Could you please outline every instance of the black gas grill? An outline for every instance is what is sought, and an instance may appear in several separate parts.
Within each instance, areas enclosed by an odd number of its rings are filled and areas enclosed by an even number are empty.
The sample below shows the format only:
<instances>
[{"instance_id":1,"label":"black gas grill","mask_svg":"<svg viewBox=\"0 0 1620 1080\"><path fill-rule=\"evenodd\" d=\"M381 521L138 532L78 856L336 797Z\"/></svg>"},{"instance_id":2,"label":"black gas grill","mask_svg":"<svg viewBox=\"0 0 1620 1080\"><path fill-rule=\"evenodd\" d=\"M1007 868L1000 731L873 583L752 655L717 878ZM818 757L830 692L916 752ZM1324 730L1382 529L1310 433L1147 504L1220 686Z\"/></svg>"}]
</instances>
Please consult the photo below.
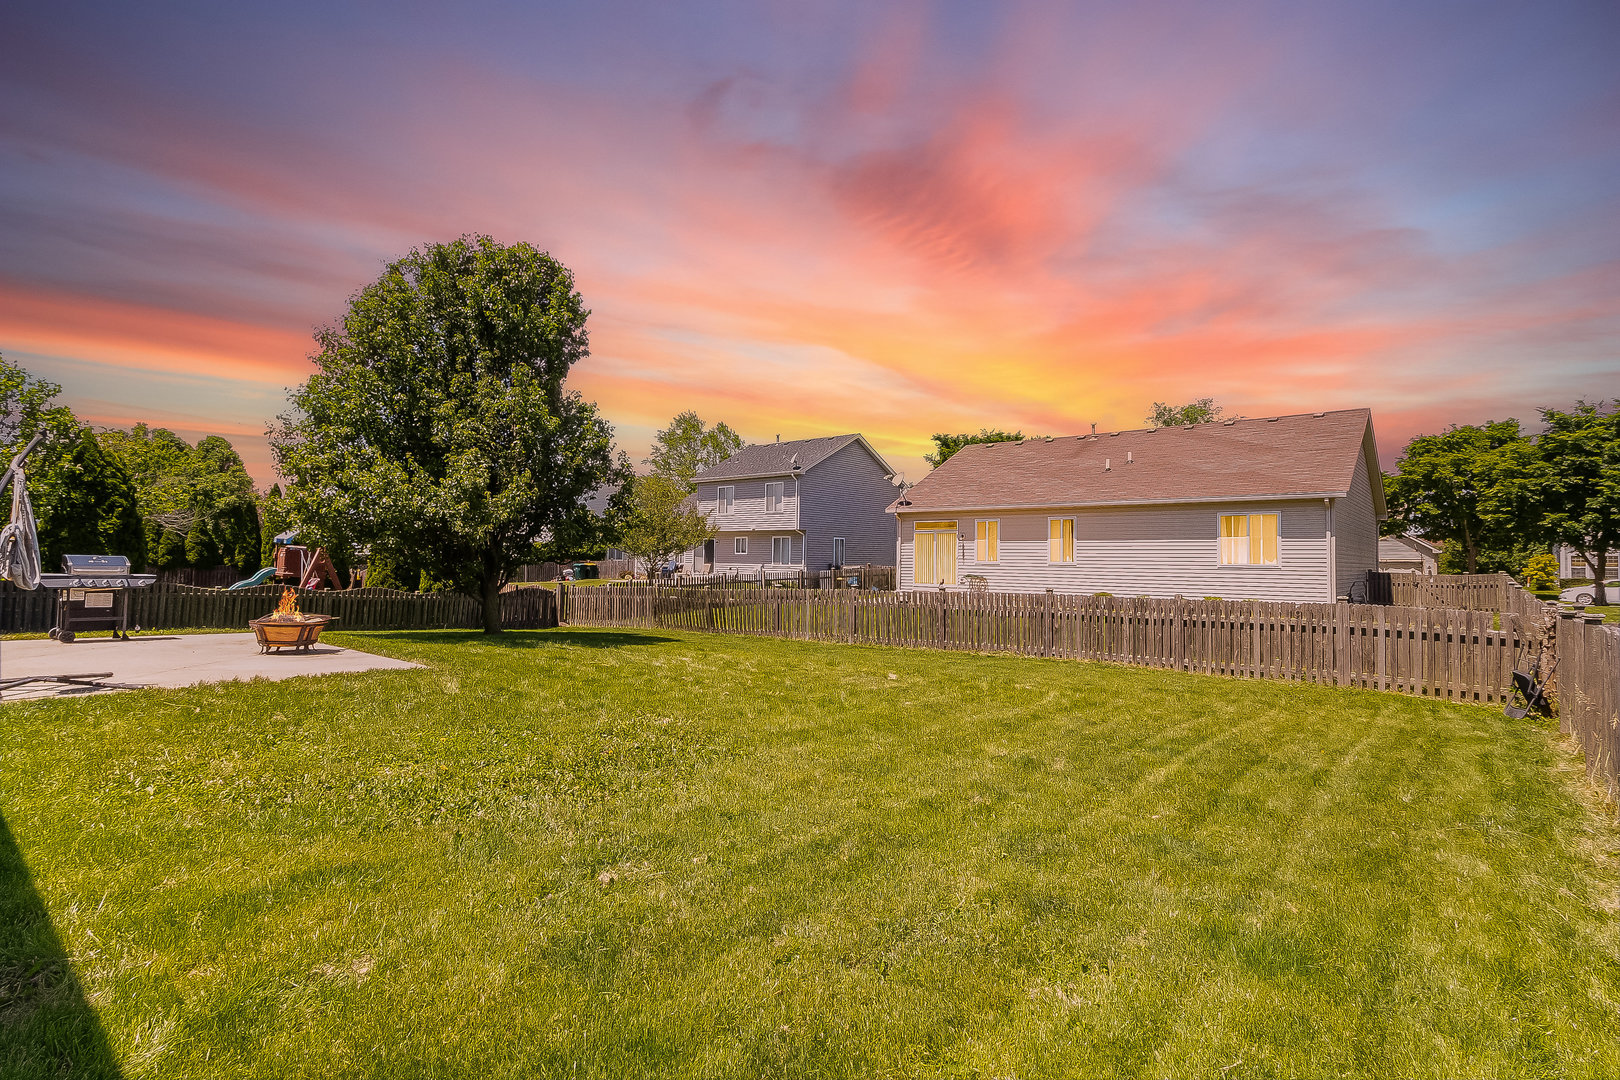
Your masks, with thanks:
<instances>
[{"instance_id":1,"label":"black gas grill","mask_svg":"<svg viewBox=\"0 0 1620 1080\"><path fill-rule=\"evenodd\" d=\"M64 555L62 574L40 574L41 586L58 590L57 620L50 637L66 642L74 641L76 630L112 629L115 637L128 637L129 590L149 586L157 580L155 575L131 574L129 560L123 556L100 555Z\"/></svg>"}]
</instances>

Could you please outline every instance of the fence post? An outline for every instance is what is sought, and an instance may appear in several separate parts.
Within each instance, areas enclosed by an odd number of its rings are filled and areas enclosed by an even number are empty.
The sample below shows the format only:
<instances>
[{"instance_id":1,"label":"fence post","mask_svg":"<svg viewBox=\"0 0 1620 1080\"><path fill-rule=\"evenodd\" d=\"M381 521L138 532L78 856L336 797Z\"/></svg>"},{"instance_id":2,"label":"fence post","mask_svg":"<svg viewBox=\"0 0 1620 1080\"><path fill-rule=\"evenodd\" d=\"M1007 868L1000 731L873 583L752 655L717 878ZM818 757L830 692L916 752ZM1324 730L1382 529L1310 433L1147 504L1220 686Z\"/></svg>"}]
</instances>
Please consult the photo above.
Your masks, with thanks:
<instances>
[{"instance_id":1,"label":"fence post","mask_svg":"<svg viewBox=\"0 0 1620 1080\"><path fill-rule=\"evenodd\" d=\"M1045 603L1043 625L1043 656L1048 657L1052 656L1052 642L1053 632L1052 619L1054 595L1054 588L1046 588L1045 593Z\"/></svg>"}]
</instances>

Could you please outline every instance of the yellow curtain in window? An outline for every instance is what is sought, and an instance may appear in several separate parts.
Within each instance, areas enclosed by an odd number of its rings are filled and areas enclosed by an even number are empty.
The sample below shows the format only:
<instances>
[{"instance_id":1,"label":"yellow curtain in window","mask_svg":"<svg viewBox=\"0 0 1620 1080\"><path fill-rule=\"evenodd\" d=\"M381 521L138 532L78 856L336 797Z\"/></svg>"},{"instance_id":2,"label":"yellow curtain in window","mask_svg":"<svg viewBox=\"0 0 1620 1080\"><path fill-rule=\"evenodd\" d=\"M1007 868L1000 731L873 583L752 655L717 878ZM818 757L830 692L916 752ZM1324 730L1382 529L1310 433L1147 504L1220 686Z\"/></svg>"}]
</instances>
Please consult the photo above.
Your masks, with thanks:
<instances>
[{"instance_id":1,"label":"yellow curtain in window","mask_svg":"<svg viewBox=\"0 0 1620 1080\"><path fill-rule=\"evenodd\" d=\"M1221 565L1243 565L1249 563L1248 515L1220 515L1220 542L1219 561Z\"/></svg>"},{"instance_id":2,"label":"yellow curtain in window","mask_svg":"<svg viewBox=\"0 0 1620 1080\"><path fill-rule=\"evenodd\" d=\"M1056 563L1074 562L1074 519L1063 518L1049 520L1049 561Z\"/></svg>"},{"instance_id":3,"label":"yellow curtain in window","mask_svg":"<svg viewBox=\"0 0 1620 1080\"><path fill-rule=\"evenodd\" d=\"M1249 517L1249 560L1252 564L1269 565L1276 565L1278 561L1279 514L1256 514Z\"/></svg>"},{"instance_id":4,"label":"yellow curtain in window","mask_svg":"<svg viewBox=\"0 0 1620 1080\"><path fill-rule=\"evenodd\" d=\"M933 576L935 571L934 562L935 533L919 531L915 534L914 553L914 583L918 585L937 584L937 580Z\"/></svg>"},{"instance_id":5,"label":"yellow curtain in window","mask_svg":"<svg viewBox=\"0 0 1620 1080\"><path fill-rule=\"evenodd\" d=\"M979 562L998 562L999 521L994 520L976 522L976 540L975 559Z\"/></svg>"}]
</instances>

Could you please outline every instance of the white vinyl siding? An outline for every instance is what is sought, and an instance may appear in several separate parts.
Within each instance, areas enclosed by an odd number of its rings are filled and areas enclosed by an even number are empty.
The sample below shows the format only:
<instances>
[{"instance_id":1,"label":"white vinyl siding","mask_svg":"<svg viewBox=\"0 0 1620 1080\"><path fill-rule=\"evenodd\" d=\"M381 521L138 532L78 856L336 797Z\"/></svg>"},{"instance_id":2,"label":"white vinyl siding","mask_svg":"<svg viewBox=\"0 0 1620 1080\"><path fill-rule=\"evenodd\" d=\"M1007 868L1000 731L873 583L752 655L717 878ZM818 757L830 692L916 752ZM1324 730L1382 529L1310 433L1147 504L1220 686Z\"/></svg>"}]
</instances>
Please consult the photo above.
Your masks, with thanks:
<instances>
[{"instance_id":1,"label":"white vinyl siding","mask_svg":"<svg viewBox=\"0 0 1620 1080\"><path fill-rule=\"evenodd\" d=\"M1350 595L1364 585L1366 571L1379 569L1379 529L1365 452L1359 461L1349 494L1334 504L1335 558L1338 579L1335 595Z\"/></svg>"},{"instance_id":2,"label":"white vinyl siding","mask_svg":"<svg viewBox=\"0 0 1620 1080\"><path fill-rule=\"evenodd\" d=\"M1061 519L1046 511L1001 511L998 516L998 561L976 565L973 572L984 577L991 591L1039 593L1050 587L1061 593L1110 592L1117 596L1194 597L1322 602L1329 590L1324 503L1316 499L1222 505L1194 504L1086 509ZM1260 572L1249 566L1220 566L1218 513L1278 514L1278 565ZM935 570L931 560L922 561L922 572L915 572L914 530L921 513L900 517L901 587L928 587ZM1052 563L1050 528L1053 519L1073 521L1074 562Z\"/></svg>"},{"instance_id":3,"label":"white vinyl siding","mask_svg":"<svg viewBox=\"0 0 1620 1080\"><path fill-rule=\"evenodd\" d=\"M733 547L734 554L740 555L744 555L748 553L748 538L745 536L739 536L734 538Z\"/></svg>"},{"instance_id":4,"label":"white vinyl siding","mask_svg":"<svg viewBox=\"0 0 1620 1080\"><path fill-rule=\"evenodd\" d=\"M695 498L699 512L708 516L720 533L774 531L784 529L796 530L801 527L799 523L801 482L796 479L773 481L759 479L730 481L724 484L698 482ZM775 502L776 510L768 509L769 502ZM722 491L729 491L729 499L722 496Z\"/></svg>"},{"instance_id":5,"label":"white vinyl siding","mask_svg":"<svg viewBox=\"0 0 1620 1080\"><path fill-rule=\"evenodd\" d=\"M1253 514L1219 514L1219 536L1218 563L1223 566L1277 566L1279 556L1279 515L1275 513Z\"/></svg>"}]
</instances>

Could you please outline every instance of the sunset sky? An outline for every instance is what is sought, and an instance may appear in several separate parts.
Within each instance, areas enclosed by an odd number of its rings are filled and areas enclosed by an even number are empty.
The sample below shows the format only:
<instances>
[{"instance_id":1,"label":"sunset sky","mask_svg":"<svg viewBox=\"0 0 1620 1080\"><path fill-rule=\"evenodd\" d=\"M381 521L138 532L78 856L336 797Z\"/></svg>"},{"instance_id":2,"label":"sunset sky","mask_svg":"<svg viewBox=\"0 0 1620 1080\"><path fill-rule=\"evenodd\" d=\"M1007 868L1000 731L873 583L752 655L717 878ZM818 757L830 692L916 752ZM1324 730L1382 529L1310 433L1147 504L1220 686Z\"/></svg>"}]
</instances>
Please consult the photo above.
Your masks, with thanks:
<instances>
[{"instance_id":1,"label":"sunset sky","mask_svg":"<svg viewBox=\"0 0 1620 1080\"><path fill-rule=\"evenodd\" d=\"M1387 469L1411 434L1620 393L1620 9L1613 3L880 4L6 4L0 18L0 352L65 388L65 400L95 425L154 424L232 439L261 483L272 478L262 431L310 369L311 329L339 318L349 296L412 246L474 232L537 244L571 267L591 310L592 353L570 380L615 423L620 445L639 461L653 430L686 407L758 441L860 431L915 480L931 432L993 425L1054 434L1139 426L1151 403L1211 396L1243 416L1371 406Z\"/></svg>"}]
</instances>

